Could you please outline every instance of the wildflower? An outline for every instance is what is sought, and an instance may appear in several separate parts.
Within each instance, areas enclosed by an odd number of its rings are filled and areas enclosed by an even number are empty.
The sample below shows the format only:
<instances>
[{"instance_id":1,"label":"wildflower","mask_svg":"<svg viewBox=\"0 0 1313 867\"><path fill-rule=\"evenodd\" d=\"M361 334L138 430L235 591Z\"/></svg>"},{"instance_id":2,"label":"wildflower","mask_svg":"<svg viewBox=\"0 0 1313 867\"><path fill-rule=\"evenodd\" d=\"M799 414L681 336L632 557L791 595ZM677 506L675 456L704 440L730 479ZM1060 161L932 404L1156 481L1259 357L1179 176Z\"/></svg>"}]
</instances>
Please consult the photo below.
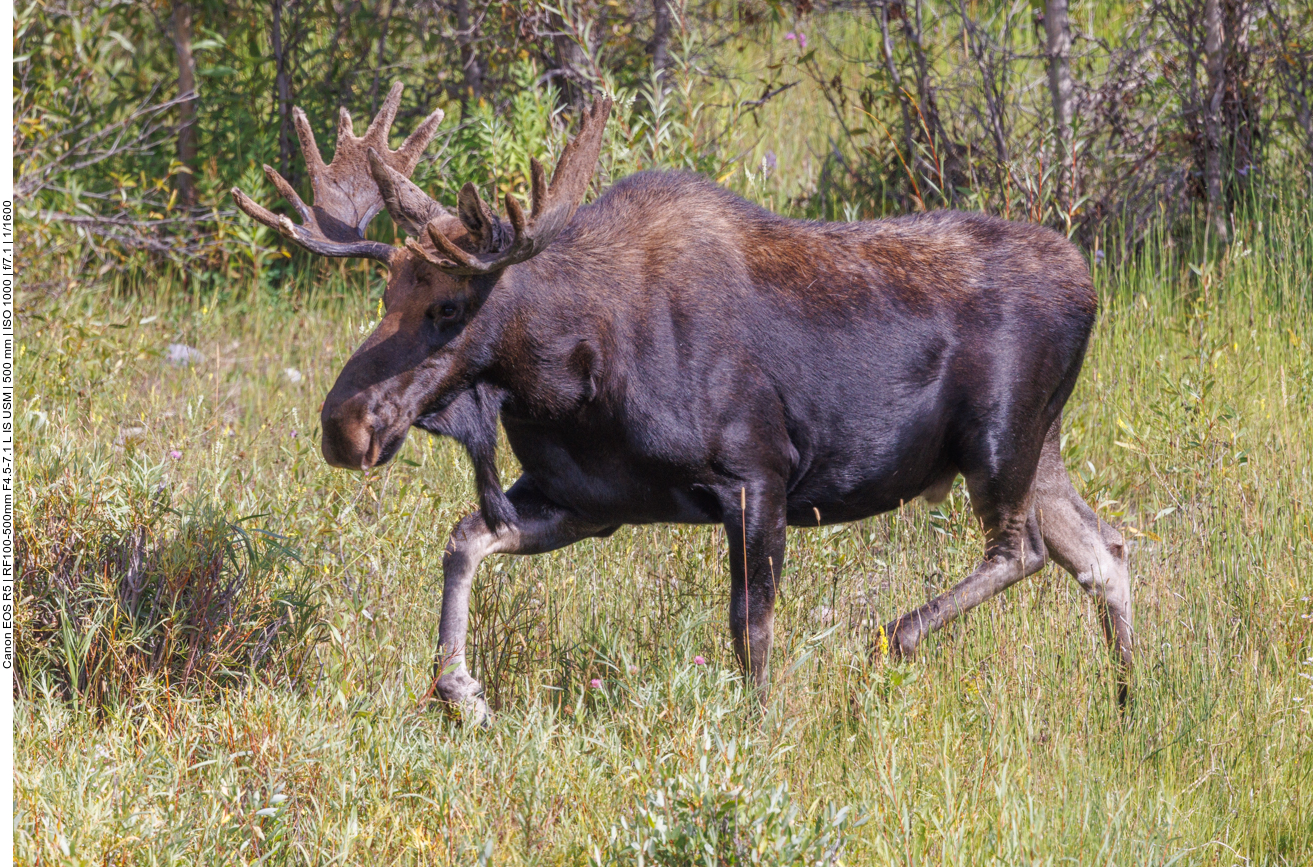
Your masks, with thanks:
<instances>
[{"instance_id":1,"label":"wildflower","mask_svg":"<svg viewBox=\"0 0 1313 867\"><path fill-rule=\"evenodd\" d=\"M706 664L706 661L704 657L700 655L696 655L693 660L695 665L701 666Z\"/></svg>"},{"instance_id":2,"label":"wildflower","mask_svg":"<svg viewBox=\"0 0 1313 867\"><path fill-rule=\"evenodd\" d=\"M599 678L595 678L590 681L590 687L594 689L600 689L602 686L602 682Z\"/></svg>"},{"instance_id":3,"label":"wildflower","mask_svg":"<svg viewBox=\"0 0 1313 867\"><path fill-rule=\"evenodd\" d=\"M883 658L889 655L890 646L884 625L880 625L878 632L878 641L879 655Z\"/></svg>"},{"instance_id":4,"label":"wildflower","mask_svg":"<svg viewBox=\"0 0 1313 867\"><path fill-rule=\"evenodd\" d=\"M784 39L797 42L800 50L805 50L807 41L805 36L806 35L800 32L798 33L790 32L785 34Z\"/></svg>"},{"instance_id":5,"label":"wildflower","mask_svg":"<svg viewBox=\"0 0 1313 867\"><path fill-rule=\"evenodd\" d=\"M170 450L169 457L173 460L179 460L182 456L182 451L176 450Z\"/></svg>"},{"instance_id":6,"label":"wildflower","mask_svg":"<svg viewBox=\"0 0 1313 867\"><path fill-rule=\"evenodd\" d=\"M629 665L627 669L628 673L632 676L638 674L638 667L635 665Z\"/></svg>"}]
</instances>

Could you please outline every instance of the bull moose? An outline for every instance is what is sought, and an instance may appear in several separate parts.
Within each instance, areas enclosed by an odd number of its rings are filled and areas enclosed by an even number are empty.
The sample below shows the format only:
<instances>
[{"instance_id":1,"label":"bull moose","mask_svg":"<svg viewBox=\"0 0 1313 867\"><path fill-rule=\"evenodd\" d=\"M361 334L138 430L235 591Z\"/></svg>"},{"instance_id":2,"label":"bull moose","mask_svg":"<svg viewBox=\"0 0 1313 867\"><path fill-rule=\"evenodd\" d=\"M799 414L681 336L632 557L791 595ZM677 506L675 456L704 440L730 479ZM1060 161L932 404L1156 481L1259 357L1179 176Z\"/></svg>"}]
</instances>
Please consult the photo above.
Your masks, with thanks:
<instances>
[{"instance_id":1,"label":"bull moose","mask_svg":"<svg viewBox=\"0 0 1313 867\"><path fill-rule=\"evenodd\" d=\"M323 456L334 467L368 470L394 457L412 427L452 437L469 451L481 508L457 522L444 553L440 637L430 695L472 719L485 719L487 707L465 661L469 593L477 567L488 554L539 554L634 523L722 523L731 542L729 623L737 656L750 680L764 687L772 641L774 604L784 562L787 527L849 522L897 508L917 497L940 501L961 473L986 539L982 563L954 588L886 626L890 652L907 657L926 635L1041 568L1050 556L1101 604L1106 635L1117 657L1119 697L1128 696L1133 636L1129 576L1123 539L1076 494L1059 454L1061 415L1080 370L1098 305L1085 262L1070 242L1044 227L950 211L851 223L809 222L777 216L692 173L648 170L624 178L583 208L613 103L601 97L583 112L577 136L564 147L550 182L533 160L529 213L509 194L500 218L467 182L452 213L408 180L443 116L436 110L394 151L388 139L402 91L397 83L362 138L343 109L333 161L325 166L303 111L293 115L314 192L310 206L268 165L265 175L301 217L299 225L232 190L241 210L314 254L376 259L389 269L382 320L341 371L321 410ZM524 473L504 492L494 463L499 419ZM365 239L366 225L383 208L409 237L403 247Z\"/></svg>"}]
</instances>

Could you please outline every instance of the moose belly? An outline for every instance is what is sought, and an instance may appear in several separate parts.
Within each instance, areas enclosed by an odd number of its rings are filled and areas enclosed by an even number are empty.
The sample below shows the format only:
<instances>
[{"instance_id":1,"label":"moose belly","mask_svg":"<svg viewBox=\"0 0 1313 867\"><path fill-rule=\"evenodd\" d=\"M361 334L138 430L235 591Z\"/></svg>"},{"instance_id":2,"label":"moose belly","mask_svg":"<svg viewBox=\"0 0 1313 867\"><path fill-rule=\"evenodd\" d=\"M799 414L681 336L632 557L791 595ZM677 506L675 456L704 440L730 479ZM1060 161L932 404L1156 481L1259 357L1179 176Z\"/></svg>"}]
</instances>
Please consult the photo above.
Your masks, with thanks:
<instances>
[{"instance_id":1,"label":"moose belly","mask_svg":"<svg viewBox=\"0 0 1313 867\"><path fill-rule=\"evenodd\" d=\"M834 460L812 465L810 469L793 480L787 498L787 522L794 526L813 526L858 520L896 509L919 496L941 500L957 473L939 448L927 448L914 450L897 461L854 461Z\"/></svg>"},{"instance_id":2,"label":"moose belly","mask_svg":"<svg viewBox=\"0 0 1313 867\"><path fill-rule=\"evenodd\" d=\"M604 435L565 435L502 417L508 440L525 473L549 500L581 517L602 524L683 523L712 523L721 520L716 499L697 486L695 476L675 466L631 453L621 442L613 442Z\"/></svg>"}]
</instances>

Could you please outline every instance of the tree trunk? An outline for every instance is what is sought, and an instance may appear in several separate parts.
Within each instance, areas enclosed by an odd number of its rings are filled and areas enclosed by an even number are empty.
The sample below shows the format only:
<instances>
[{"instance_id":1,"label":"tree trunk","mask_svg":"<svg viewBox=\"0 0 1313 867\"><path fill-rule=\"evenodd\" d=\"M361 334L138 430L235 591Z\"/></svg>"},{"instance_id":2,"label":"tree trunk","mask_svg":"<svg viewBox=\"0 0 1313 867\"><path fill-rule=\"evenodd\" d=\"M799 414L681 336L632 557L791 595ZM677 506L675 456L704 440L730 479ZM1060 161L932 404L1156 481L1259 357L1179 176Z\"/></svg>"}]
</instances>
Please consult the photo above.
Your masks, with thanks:
<instances>
[{"instance_id":1,"label":"tree trunk","mask_svg":"<svg viewBox=\"0 0 1313 867\"><path fill-rule=\"evenodd\" d=\"M1073 85L1070 67L1071 40L1068 11L1068 0L1047 0L1045 14L1049 81L1052 100L1058 170L1056 174L1058 198L1062 198L1066 192L1068 172L1072 162L1072 99Z\"/></svg>"},{"instance_id":2,"label":"tree trunk","mask_svg":"<svg viewBox=\"0 0 1313 867\"><path fill-rule=\"evenodd\" d=\"M1208 217L1218 238L1225 242L1228 236L1222 179L1221 126L1221 109L1226 87L1223 24L1220 0L1205 0L1204 14L1206 66L1208 85L1204 114L1205 181Z\"/></svg>"},{"instance_id":3,"label":"tree trunk","mask_svg":"<svg viewBox=\"0 0 1313 867\"><path fill-rule=\"evenodd\" d=\"M665 72L669 64L669 47L671 28L671 13L670 4L673 0L653 0L654 6L654 32L652 46L652 60L653 68L662 79L666 77Z\"/></svg>"},{"instance_id":4,"label":"tree trunk","mask_svg":"<svg viewBox=\"0 0 1313 867\"><path fill-rule=\"evenodd\" d=\"M277 105L279 120L278 145L281 174L295 185L295 180L291 174L292 154L292 104L289 62L287 47L282 28L282 16L285 0L272 0L272 28L271 39L275 62Z\"/></svg>"},{"instance_id":5,"label":"tree trunk","mask_svg":"<svg viewBox=\"0 0 1313 867\"><path fill-rule=\"evenodd\" d=\"M1259 159L1259 106L1252 83L1250 68L1251 47L1249 33L1252 10L1249 0L1222 0L1223 27L1225 40L1223 44L1225 89L1221 112L1223 162L1230 185L1236 188L1243 187Z\"/></svg>"},{"instance_id":6,"label":"tree trunk","mask_svg":"<svg viewBox=\"0 0 1313 867\"><path fill-rule=\"evenodd\" d=\"M176 0L172 12L172 34L178 61L178 82L179 98L184 100L179 107L179 128L177 144L177 159L186 168L174 176L178 202L184 207L193 207L197 202L194 172L197 153L197 141L195 125L196 107L194 60L192 52L192 17L190 5L184 0Z\"/></svg>"},{"instance_id":7,"label":"tree trunk","mask_svg":"<svg viewBox=\"0 0 1313 867\"><path fill-rule=\"evenodd\" d=\"M371 88L371 101L370 116L373 117L377 113L381 71L384 65L386 41L391 19L395 9L395 3L390 1L381 26L377 47L377 60Z\"/></svg>"},{"instance_id":8,"label":"tree trunk","mask_svg":"<svg viewBox=\"0 0 1313 867\"><path fill-rule=\"evenodd\" d=\"M470 100L477 102L482 96L483 89L482 72L475 44L475 26L471 19L469 0L456 0L457 40L460 49L463 77L463 84L460 96L462 107Z\"/></svg>"},{"instance_id":9,"label":"tree trunk","mask_svg":"<svg viewBox=\"0 0 1313 867\"><path fill-rule=\"evenodd\" d=\"M588 68L588 57L582 45L576 39L578 28L564 17L553 12L549 16L548 21L554 32L552 40L556 55L556 69L562 90L569 102L577 107L582 106L587 87L583 70ZM576 16L584 13L576 7L573 12Z\"/></svg>"}]
</instances>

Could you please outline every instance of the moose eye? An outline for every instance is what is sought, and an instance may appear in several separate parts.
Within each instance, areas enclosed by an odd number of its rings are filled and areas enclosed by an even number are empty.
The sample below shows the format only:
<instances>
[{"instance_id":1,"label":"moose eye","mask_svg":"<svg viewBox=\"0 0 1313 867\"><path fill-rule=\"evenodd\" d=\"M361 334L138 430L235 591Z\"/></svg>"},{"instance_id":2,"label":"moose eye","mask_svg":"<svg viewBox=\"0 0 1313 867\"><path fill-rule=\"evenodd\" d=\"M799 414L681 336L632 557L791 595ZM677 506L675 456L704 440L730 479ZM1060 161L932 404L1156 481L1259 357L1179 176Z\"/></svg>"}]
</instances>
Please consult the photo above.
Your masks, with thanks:
<instances>
[{"instance_id":1,"label":"moose eye","mask_svg":"<svg viewBox=\"0 0 1313 867\"><path fill-rule=\"evenodd\" d=\"M456 317L458 310L457 305L451 302L447 302L436 306L430 309L430 317L443 320L451 320Z\"/></svg>"}]
</instances>

